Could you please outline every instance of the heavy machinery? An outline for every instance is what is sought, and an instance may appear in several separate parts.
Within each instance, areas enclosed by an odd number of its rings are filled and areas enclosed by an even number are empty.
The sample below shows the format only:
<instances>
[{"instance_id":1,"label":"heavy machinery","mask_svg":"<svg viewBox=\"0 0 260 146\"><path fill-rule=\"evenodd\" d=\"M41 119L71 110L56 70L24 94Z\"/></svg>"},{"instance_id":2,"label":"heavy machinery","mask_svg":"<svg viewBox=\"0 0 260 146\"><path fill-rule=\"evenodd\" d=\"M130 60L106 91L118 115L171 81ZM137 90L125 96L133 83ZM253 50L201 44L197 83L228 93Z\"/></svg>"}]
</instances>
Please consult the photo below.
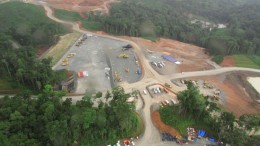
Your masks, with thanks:
<instances>
[{"instance_id":1,"label":"heavy machinery","mask_svg":"<svg viewBox=\"0 0 260 146\"><path fill-rule=\"evenodd\" d=\"M117 57L120 58L127 58L130 57L126 54L121 54Z\"/></svg>"},{"instance_id":2,"label":"heavy machinery","mask_svg":"<svg viewBox=\"0 0 260 146\"><path fill-rule=\"evenodd\" d=\"M114 77L117 78L118 76L118 74L116 70L114 73Z\"/></svg>"},{"instance_id":3,"label":"heavy machinery","mask_svg":"<svg viewBox=\"0 0 260 146\"><path fill-rule=\"evenodd\" d=\"M127 68L125 70L127 74L129 72L129 68Z\"/></svg>"},{"instance_id":4,"label":"heavy machinery","mask_svg":"<svg viewBox=\"0 0 260 146\"><path fill-rule=\"evenodd\" d=\"M115 80L119 82L123 81L122 80L119 76L116 70L114 73Z\"/></svg>"},{"instance_id":5,"label":"heavy machinery","mask_svg":"<svg viewBox=\"0 0 260 146\"><path fill-rule=\"evenodd\" d=\"M169 85L171 84L165 83L165 85L167 88L171 88L173 86Z\"/></svg>"},{"instance_id":6,"label":"heavy machinery","mask_svg":"<svg viewBox=\"0 0 260 146\"><path fill-rule=\"evenodd\" d=\"M75 56L75 53L71 53L67 55L67 58L71 58L71 57Z\"/></svg>"},{"instance_id":7,"label":"heavy machinery","mask_svg":"<svg viewBox=\"0 0 260 146\"><path fill-rule=\"evenodd\" d=\"M66 62L62 62L62 66L66 66L70 63L67 61Z\"/></svg>"},{"instance_id":8,"label":"heavy machinery","mask_svg":"<svg viewBox=\"0 0 260 146\"><path fill-rule=\"evenodd\" d=\"M61 62L65 63L63 62L68 62L68 58L66 58Z\"/></svg>"},{"instance_id":9,"label":"heavy machinery","mask_svg":"<svg viewBox=\"0 0 260 146\"><path fill-rule=\"evenodd\" d=\"M70 63L69 62L68 58L64 58L66 59L62 60L62 64L60 65L64 66L66 66Z\"/></svg>"},{"instance_id":10,"label":"heavy machinery","mask_svg":"<svg viewBox=\"0 0 260 146\"><path fill-rule=\"evenodd\" d=\"M122 47L125 48L129 49L133 47L132 45L128 44Z\"/></svg>"}]
</instances>

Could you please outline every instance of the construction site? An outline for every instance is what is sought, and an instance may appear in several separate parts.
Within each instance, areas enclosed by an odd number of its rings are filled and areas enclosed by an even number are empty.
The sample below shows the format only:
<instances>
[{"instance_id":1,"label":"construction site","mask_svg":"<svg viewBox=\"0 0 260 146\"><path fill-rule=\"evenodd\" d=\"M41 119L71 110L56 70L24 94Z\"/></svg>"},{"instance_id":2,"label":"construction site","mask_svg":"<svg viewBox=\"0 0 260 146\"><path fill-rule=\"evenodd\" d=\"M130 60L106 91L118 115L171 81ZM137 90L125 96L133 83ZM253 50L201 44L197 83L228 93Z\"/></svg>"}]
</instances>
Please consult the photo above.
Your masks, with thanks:
<instances>
[{"instance_id":1,"label":"construction site","mask_svg":"<svg viewBox=\"0 0 260 146\"><path fill-rule=\"evenodd\" d=\"M120 41L115 40L102 37L95 36L88 34L83 34L71 47L68 51L53 68L53 69L57 70L61 69L65 69L76 72L76 76L78 77L77 86L74 92L79 94L88 93L94 93L98 91L104 92L110 89L114 86L118 85L122 82L134 83L139 80L142 76L142 70L138 60L138 56L134 52L132 46Z\"/></svg>"},{"instance_id":2,"label":"construction site","mask_svg":"<svg viewBox=\"0 0 260 146\"><path fill-rule=\"evenodd\" d=\"M170 138L166 133L177 135L178 131L161 121L159 113L152 110L155 105L158 108L170 105L178 104L177 93L186 89L185 82L189 81L198 86L202 94L208 97L208 100L216 103L226 111L234 113L236 117L246 114L260 114L259 97L257 79L250 79L251 84L247 81L248 77L259 77L259 70L235 68L228 68L222 67L212 62L210 57L204 48L173 40L162 38L155 42L141 38L122 36L112 36L102 32L96 32L96 33L80 30L77 23L72 23L74 30L82 33L82 35L70 48L53 68L54 70L65 69L74 71L77 78L77 86L74 93L82 94L89 93L93 94L98 91L105 92L115 86L119 85L123 87L125 91L139 90L141 94L134 101L136 108L140 112L146 127L144 133L141 138L136 141L136 145L171 145L174 143L168 142L163 142L158 131L164 131L163 137Z\"/></svg>"}]
</instances>

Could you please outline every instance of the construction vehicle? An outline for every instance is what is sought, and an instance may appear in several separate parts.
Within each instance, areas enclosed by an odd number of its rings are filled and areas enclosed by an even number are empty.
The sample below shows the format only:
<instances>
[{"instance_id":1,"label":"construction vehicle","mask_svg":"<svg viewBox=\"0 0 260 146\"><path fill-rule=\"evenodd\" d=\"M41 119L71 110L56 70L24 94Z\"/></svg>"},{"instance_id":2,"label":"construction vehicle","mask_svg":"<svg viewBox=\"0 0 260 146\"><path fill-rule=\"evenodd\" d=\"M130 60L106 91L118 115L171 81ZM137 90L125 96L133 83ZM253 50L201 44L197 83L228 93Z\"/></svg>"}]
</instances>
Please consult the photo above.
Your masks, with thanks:
<instances>
[{"instance_id":1,"label":"construction vehicle","mask_svg":"<svg viewBox=\"0 0 260 146\"><path fill-rule=\"evenodd\" d=\"M172 86L170 84L166 83L165 82L165 86L168 88L172 88Z\"/></svg>"},{"instance_id":2,"label":"construction vehicle","mask_svg":"<svg viewBox=\"0 0 260 146\"><path fill-rule=\"evenodd\" d=\"M126 54L121 54L117 57L120 58L127 58L130 57Z\"/></svg>"},{"instance_id":3,"label":"construction vehicle","mask_svg":"<svg viewBox=\"0 0 260 146\"><path fill-rule=\"evenodd\" d=\"M143 74L142 73L141 69L139 68L138 68L136 73L139 75Z\"/></svg>"},{"instance_id":4,"label":"construction vehicle","mask_svg":"<svg viewBox=\"0 0 260 146\"><path fill-rule=\"evenodd\" d=\"M62 61L62 66L66 66L70 63L67 61L63 62Z\"/></svg>"},{"instance_id":5,"label":"construction vehicle","mask_svg":"<svg viewBox=\"0 0 260 146\"><path fill-rule=\"evenodd\" d=\"M127 68L125 70L127 74L129 72L129 68Z\"/></svg>"},{"instance_id":6,"label":"construction vehicle","mask_svg":"<svg viewBox=\"0 0 260 146\"><path fill-rule=\"evenodd\" d=\"M125 46L122 47L125 48L129 49L133 47L133 46L129 44Z\"/></svg>"},{"instance_id":7,"label":"construction vehicle","mask_svg":"<svg viewBox=\"0 0 260 146\"><path fill-rule=\"evenodd\" d=\"M116 70L114 73L114 77L117 78L118 78L118 74Z\"/></svg>"},{"instance_id":8,"label":"construction vehicle","mask_svg":"<svg viewBox=\"0 0 260 146\"><path fill-rule=\"evenodd\" d=\"M120 78L117 72L117 71L114 72L114 76L116 80L116 81L121 82L122 80L122 78Z\"/></svg>"},{"instance_id":9,"label":"construction vehicle","mask_svg":"<svg viewBox=\"0 0 260 146\"><path fill-rule=\"evenodd\" d=\"M71 58L71 57L75 56L75 53L71 53L67 55L67 58Z\"/></svg>"},{"instance_id":10,"label":"construction vehicle","mask_svg":"<svg viewBox=\"0 0 260 146\"><path fill-rule=\"evenodd\" d=\"M63 62L68 62L68 58L66 58L61 62L65 63Z\"/></svg>"}]
</instances>

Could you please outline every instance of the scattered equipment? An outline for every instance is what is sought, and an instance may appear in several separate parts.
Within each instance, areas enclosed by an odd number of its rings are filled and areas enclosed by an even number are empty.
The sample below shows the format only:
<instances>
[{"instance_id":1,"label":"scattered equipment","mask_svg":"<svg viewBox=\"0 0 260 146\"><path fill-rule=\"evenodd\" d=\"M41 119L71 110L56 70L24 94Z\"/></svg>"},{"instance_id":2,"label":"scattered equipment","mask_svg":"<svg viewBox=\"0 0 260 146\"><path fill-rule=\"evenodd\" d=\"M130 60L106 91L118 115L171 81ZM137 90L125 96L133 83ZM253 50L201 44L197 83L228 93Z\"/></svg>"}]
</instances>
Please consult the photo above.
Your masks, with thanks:
<instances>
[{"instance_id":1,"label":"scattered equipment","mask_svg":"<svg viewBox=\"0 0 260 146\"><path fill-rule=\"evenodd\" d=\"M121 54L117 57L120 58L125 58L125 59L129 57L127 54Z\"/></svg>"}]
</instances>

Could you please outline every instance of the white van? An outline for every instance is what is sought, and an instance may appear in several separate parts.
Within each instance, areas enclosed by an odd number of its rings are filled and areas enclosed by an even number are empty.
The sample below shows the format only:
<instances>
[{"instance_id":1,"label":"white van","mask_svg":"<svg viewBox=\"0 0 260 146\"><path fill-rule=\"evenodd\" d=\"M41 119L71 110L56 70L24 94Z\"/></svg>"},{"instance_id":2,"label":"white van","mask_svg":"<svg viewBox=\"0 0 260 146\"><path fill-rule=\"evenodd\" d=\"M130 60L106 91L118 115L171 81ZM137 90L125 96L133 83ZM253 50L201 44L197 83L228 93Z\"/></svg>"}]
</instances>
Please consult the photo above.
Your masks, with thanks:
<instances>
[{"instance_id":1,"label":"white van","mask_svg":"<svg viewBox=\"0 0 260 146\"><path fill-rule=\"evenodd\" d=\"M159 92L155 89L157 88L152 89L154 90L154 94L157 94Z\"/></svg>"},{"instance_id":2,"label":"white van","mask_svg":"<svg viewBox=\"0 0 260 146\"><path fill-rule=\"evenodd\" d=\"M159 88L158 86L156 89L158 93L162 93L161 92Z\"/></svg>"},{"instance_id":3,"label":"white van","mask_svg":"<svg viewBox=\"0 0 260 146\"><path fill-rule=\"evenodd\" d=\"M145 90L143 90L144 95L147 95L147 91Z\"/></svg>"},{"instance_id":4,"label":"white van","mask_svg":"<svg viewBox=\"0 0 260 146\"><path fill-rule=\"evenodd\" d=\"M172 103L175 104L176 104L176 101L173 99L171 99Z\"/></svg>"}]
</instances>

